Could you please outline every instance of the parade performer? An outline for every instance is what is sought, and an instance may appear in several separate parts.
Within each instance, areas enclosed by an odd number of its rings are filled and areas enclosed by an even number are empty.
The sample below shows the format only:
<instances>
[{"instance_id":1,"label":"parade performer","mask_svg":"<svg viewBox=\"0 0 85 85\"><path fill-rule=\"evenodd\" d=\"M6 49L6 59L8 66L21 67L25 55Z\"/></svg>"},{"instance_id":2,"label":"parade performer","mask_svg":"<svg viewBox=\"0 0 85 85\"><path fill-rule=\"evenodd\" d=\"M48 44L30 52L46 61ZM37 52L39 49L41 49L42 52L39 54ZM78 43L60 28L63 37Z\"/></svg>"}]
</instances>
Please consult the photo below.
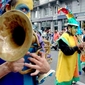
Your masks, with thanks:
<instances>
[{"instance_id":1,"label":"parade performer","mask_svg":"<svg viewBox=\"0 0 85 85\"><path fill-rule=\"evenodd\" d=\"M32 34L35 36L36 40L36 42L32 43L32 45L29 50L29 51L26 56L24 56L25 61L26 63L24 65L25 65L24 69L22 70L26 70L27 68L36 69L31 71L34 71L26 74L22 74L17 71L20 71L21 70L23 66L23 64L22 64L21 64L21 68L16 71L16 69L12 70L13 66L11 65L11 62L7 64L4 64L7 62L1 59L0 60L0 70L1 68L3 69L2 65L3 66L6 68L7 68L7 73L6 70L1 73L6 75L4 75L0 76L0 85L8 85L6 84L11 85L39 85L37 84L42 82L38 82L38 74L43 74L48 73L48 77L49 75L50 67L46 59L44 54L40 52L39 51L40 55L35 54L39 49L43 49L39 47L43 47L41 46L40 45L40 41L39 43L38 38L35 33ZM30 17L30 12L33 8L33 1L31 0L1 0L0 2L0 6L1 10L0 12L1 14L5 12L6 11L11 10L9 9L14 9L19 10L23 12L29 17ZM17 62L17 64L19 63L18 62L21 63L23 63L24 61L20 61L22 60L18 61L12 62L12 63L16 63ZM14 64L12 65L15 65L14 67L15 68L19 67L19 65L16 65ZM32 63L30 64L28 63L33 62L33 65ZM6 74L4 73L5 71L6 73ZM1 69L0 71L2 71ZM30 57L31 56L33 57Z\"/></svg>"},{"instance_id":2,"label":"parade performer","mask_svg":"<svg viewBox=\"0 0 85 85\"><path fill-rule=\"evenodd\" d=\"M58 11L59 14L61 11L66 14L67 20L68 18L68 23L66 24L67 28L67 32L63 33L61 37L59 38L57 42L58 42L59 47L58 62L56 70L56 76L55 74L56 79L55 83L57 84L55 85L72 85L73 81L77 81L75 82L79 81L79 77L78 66L78 53L80 53L80 48L83 48L83 43L80 43L79 45L78 40L76 36L79 31L77 30L81 30L77 27L79 27L79 25L72 13L70 12L69 11L67 8L60 8Z\"/></svg>"}]
</instances>

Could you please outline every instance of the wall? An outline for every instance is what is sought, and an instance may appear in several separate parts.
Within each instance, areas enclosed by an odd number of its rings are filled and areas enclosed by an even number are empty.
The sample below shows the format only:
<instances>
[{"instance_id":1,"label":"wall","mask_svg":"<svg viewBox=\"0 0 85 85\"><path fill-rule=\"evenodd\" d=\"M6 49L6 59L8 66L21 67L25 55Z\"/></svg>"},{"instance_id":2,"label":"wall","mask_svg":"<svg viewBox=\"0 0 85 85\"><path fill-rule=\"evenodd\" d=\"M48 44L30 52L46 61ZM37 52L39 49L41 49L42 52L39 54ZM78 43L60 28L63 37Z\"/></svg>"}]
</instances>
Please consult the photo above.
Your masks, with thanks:
<instances>
[{"instance_id":1,"label":"wall","mask_svg":"<svg viewBox=\"0 0 85 85\"><path fill-rule=\"evenodd\" d=\"M43 4L48 3L49 0L38 0L40 1L40 5Z\"/></svg>"},{"instance_id":2,"label":"wall","mask_svg":"<svg viewBox=\"0 0 85 85\"><path fill-rule=\"evenodd\" d=\"M80 7L81 3L79 4L80 3L76 1L78 0L74 0L72 3L72 12L75 13L79 13L80 11Z\"/></svg>"}]
</instances>

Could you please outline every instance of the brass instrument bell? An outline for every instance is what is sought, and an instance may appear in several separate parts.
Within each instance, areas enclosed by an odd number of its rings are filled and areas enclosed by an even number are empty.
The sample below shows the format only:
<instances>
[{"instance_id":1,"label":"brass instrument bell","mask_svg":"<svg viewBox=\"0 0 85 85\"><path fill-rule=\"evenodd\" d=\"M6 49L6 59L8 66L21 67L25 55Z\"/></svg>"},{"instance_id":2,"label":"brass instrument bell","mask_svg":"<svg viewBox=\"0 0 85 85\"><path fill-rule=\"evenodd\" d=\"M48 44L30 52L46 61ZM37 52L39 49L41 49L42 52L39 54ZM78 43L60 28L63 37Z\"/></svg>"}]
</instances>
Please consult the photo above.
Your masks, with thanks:
<instances>
[{"instance_id":1,"label":"brass instrument bell","mask_svg":"<svg viewBox=\"0 0 85 85\"><path fill-rule=\"evenodd\" d=\"M15 61L21 58L22 57L23 57L30 47L32 42L32 35L33 35L31 22L30 21L28 17L23 13L21 11L15 10L10 10L12 11L5 12L0 18L0 58L1 58L6 61Z\"/></svg>"}]
</instances>

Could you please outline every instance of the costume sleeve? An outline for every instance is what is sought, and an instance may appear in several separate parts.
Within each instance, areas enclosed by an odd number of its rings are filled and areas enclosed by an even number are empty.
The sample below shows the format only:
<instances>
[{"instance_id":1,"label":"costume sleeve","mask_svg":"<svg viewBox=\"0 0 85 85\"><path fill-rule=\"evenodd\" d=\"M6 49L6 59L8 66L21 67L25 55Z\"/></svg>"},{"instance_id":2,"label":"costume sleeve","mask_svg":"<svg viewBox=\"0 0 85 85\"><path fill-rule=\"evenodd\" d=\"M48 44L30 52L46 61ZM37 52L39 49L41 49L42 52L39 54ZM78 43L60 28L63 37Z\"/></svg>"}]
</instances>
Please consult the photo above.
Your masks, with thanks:
<instances>
[{"instance_id":1,"label":"costume sleeve","mask_svg":"<svg viewBox=\"0 0 85 85\"><path fill-rule=\"evenodd\" d=\"M66 55L70 55L74 54L75 51L78 51L78 47L77 46L71 47L66 44L61 38L58 42L59 43L59 47L64 54Z\"/></svg>"}]
</instances>

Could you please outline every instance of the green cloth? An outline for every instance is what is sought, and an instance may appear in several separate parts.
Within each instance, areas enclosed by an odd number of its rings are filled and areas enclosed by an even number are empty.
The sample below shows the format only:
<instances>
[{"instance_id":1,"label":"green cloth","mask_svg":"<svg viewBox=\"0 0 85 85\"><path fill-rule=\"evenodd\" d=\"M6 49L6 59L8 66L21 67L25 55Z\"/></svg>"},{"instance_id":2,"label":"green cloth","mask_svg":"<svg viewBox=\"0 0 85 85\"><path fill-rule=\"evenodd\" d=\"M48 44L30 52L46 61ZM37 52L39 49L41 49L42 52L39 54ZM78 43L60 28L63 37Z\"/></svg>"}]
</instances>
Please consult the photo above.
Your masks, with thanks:
<instances>
[{"instance_id":1,"label":"green cloth","mask_svg":"<svg viewBox=\"0 0 85 85\"><path fill-rule=\"evenodd\" d=\"M79 77L75 77L70 81L59 83L56 79L55 84L56 85L72 85L72 82L75 81L76 82L80 80Z\"/></svg>"},{"instance_id":2,"label":"green cloth","mask_svg":"<svg viewBox=\"0 0 85 85\"><path fill-rule=\"evenodd\" d=\"M82 71L81 67L81 63L80 56L82 55L78 54L78 67L79 73L80 75Z\"/></svg>"}]
</instances>

